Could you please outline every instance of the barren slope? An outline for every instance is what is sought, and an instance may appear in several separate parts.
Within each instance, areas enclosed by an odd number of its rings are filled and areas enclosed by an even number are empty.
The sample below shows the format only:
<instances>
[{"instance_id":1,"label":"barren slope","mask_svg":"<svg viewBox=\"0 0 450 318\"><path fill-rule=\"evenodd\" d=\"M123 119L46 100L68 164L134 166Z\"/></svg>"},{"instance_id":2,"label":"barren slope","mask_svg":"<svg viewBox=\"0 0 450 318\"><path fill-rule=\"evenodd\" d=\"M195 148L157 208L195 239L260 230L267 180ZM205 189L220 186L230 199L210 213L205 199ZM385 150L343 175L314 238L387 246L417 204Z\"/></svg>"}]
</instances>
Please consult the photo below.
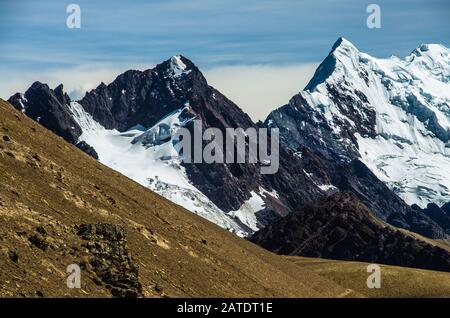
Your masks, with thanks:
<instances>
[{"instance_id":1,"label":"barren slope","mask_svg":"<svg viewBox=\"0 0 450 318\"><path fill-rule=\"evenodd\" d=\"M0 296L111 296L109 289L118 294L122 292L147 296L338 296L346 289L303 269L232 234L172 203L99 163L30 119L4 102L0 101L0 228ZM82 290L71 290L66 287L66 267L73 263L82 265ZM120 227L109 226L85 227L77 228L82 224L94 224L98 223L116 224Z\"/></svg>"},{"instance_id":2,"label":"barren slope","mask_svg":"<svg viewBox=\"0 0 450 318\"><path fill-rule=\"evenodd\" d=\"M381 288L375 288L371 289L367 288L366 281L368 276L367 269L368 263L330 260L288 256L286 258L305 269L311 270L318 274L331 280L351 290L357 291L368 297L450 297L450 274L442 272L432 272L427 270L415 269L408 269L401 267L384 265L380 265L381 277Z\"/></svg>"},{"instance_id":3,"label":"barren slope","mask_svg":"<svg viewBox=\"0 0 450 318\"><path fill-rule=\"evenodd\" d=\"M120 295L134 295L152 297L168 296L231 297L285 296L290 297L347 297L365 295L359 284L354 288L341 281L346 277L353 277L351 269L343 265L342 280L337 282L326 271L315 273L317 269L268 252L234 235L166 200L145 188L104 166L0 100L0 297L23 296L69 296L86 297ZM420 290L416 295L431 295L448 296L450 274L421 271L420 280L426 279L435 283ZM82 286L80 290L66 288L66 266L74 263L82 266ZM414 284L417 271L401 268L404 277ZM404 289L399 283L396 295L414 295L414 289ZM366 278L361 275L363 285Z\"/></svg>"}]
</instances>

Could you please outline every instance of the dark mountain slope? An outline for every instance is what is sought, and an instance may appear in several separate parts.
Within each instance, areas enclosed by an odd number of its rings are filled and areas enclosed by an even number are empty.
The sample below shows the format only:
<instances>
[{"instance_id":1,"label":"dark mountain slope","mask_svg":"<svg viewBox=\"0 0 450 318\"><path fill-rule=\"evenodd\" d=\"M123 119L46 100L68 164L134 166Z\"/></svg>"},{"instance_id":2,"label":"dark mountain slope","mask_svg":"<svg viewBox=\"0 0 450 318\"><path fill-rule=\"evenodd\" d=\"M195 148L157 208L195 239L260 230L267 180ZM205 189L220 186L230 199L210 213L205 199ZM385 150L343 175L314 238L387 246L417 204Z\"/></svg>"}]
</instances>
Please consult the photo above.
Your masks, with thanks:
<instances>
[{"instance_id":1,"label":"dark mountain slope","mask_svg":"<svg viewBox=\"0 0 450 318\"><path fill-rule=\"evenodd\" d=\"M39 82L35 82L23 95L18 93L14 95L8 100L13 106L41 124L48 129L54 132L71 143L76 143L81 133L81 129L74 119L67 106L70 102L70 98L63 90L62 84L57 87L53 90L48 87L48 85Z\"/></svg>"},{"instance_id":2,"label":"dark mountain slope","mask_svg":"<svg viewBox=\"0 0 450 318\"><path fill-rule=\"evenodd\" d=\"M293 213L253 235L250 240L255 243L279 254L361 261L430 269L450 272L450 252L416 239L386 224L372 215L369 209L352 193L337 193L329 197L313 202L297 212Z\"/></svg>"}]
</instances>

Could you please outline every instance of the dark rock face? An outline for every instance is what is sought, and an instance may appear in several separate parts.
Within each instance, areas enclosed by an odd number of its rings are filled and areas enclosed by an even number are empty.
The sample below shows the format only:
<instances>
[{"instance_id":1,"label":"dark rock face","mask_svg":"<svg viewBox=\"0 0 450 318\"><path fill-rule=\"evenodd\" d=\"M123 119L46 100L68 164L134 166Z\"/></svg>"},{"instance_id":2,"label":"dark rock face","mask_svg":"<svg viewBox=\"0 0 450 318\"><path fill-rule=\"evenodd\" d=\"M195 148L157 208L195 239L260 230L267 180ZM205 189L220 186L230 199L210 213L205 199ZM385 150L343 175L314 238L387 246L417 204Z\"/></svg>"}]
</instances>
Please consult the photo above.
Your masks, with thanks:
<instances>
[{"instance_id":1,"label":"dark rock face","mask_svg":"<svg viewBox=\"0 0 450 318\"><path fill-rule=\"evenodd\" d=\"M413 231L422 235L433 238L446 238L446 233L441 224L433 220L427 215L421 211L416 211L410 207L393 192L381 181L375 176L365 164L356 159L349 162L338 162L326 159L323 155L314 153L306 147L300 147L298 153L302 154L303 169L309 173L311 178L316 177L310 181L317 184L331 184L335 186L334 192L339 191L353 192L377 217L395 226ZM297 204L295 209L299 209L305 204Z\"/></svg>"},{"instance_id":2,"label":"dark rock face","mask_svg":"<svg viewBox=\"0 0 450 318\"><path fill-rule=\"evenodd\" d=\"M89 259L89 266L91 266L101 283L105 284L111 290L111 294L116 297L139 297L143 290L138 278L138 267L134 264L128 252L126 236L124 229L116 225L104 223L98 224L82 224L76 228L77 235L87 242L84 245L88 250L91 255Z\"/></svg>"},{"instance_id":3,"label":"dark rock face","mask_svg":"<svg viewBox=\"0 0 450 318\"><path fill-rule=\"evenodd\" d=\"M93 147L82 141L77 143L78 139L82 132L80 127L73 117L68 105L71 101L69 96L64 91L62 83L53 90L46 85L36 81L24 94L17 93L8 100L14 107L23 112L29 117L35 120L48 129L67 140L69 142L76 145L80 149L98 160L98 155Z\"/></svg>"},{"instance_id":4,"label":"dark rock face","mask_svg":"<svg viewBox=\"0 0 450 318\"><path fill-rule=\"evenodd\" d=\"M98 160L99 158L97 153L94 148L84 141L79 141L75 146L86 153L91 156L95 159Z\"/></svg>"},{"instance_id":5,"label":"dark rock face","mask_svg":"<svg viewBox=\"0 0 450 318\"><path fill-rule=\"evenodd\" d=\"M250 192L262 187L270 191L274 189L283 197L281 202L272 206L271 210L277 215L284 215L300 204L302 205L322 193L305 175L303 162L298 158L293 156L289 150L280 146L280 165L277 173L270 175L261 174L261 164L209 164L205 163L197 164L184 164L189 178L197 188L209 197L217 206L225 211L238 210L244 201L250 198ZM240 108L216 90L205 83L196 85L197 90L191 103L196 118L202 119L204 129L211 127L219 128L225 137L225 128L241 128L245 130L249 128L259 128Z\"/></svg>"},{"instance_id":6,"label":"dark rock face","mask_svg":"<svg viewBox=\"0 0 450 318\"><path fill-rule=\"evenodd\" d=\"M442 226L442 227L446 233L450 235L450 211L449 209L450 205L449 203L445 204L441 207L435 204L431 203L430 202L425 209L422 209L418 206L413 204L412 208L418 213L422 213L426 215L435 222Z\"/></svg>"},{"instance_id":7,"label":"dark rock face","mask_svg":"<svg viewBox=\"0 0 450 318\"><path fill-rule=\"evenodd\" d=\"M8 101L15 107L23 112L29 117L41 123L43 126L59 135L71 143L75 143L81 134L81 129L73 118L68 106L70 99L67 94L63 92L63 87L61 84L53 90L46 85L36 81L25 93L24 95L18 94L13 95Z\"/></svg>"},{"instance_id":8,"label":"dark rock face","mask_svg":"<svg viewBox=\"0 0 450 318\"><path fill-rule=\"evenodd\" d=\"M158 65L153 69L144 71L130 70L120 75L109 85L102 83L95 89L87 93L85 97L79 101L85 110L92 115L94 119L108 129L116 128L120 131L126 130L133 126L140 124L146 127L151 127L164 116L181 107L192 97L196 81L205 81L197 67L189 60L180 55L179 59L172 58ZM180 64L185 70L179 70ZM175 74L178 70L181 74Z\"/></svg>"},{"instance_id":9,"label":"dark rock face","mask_svg":"<svg viewBox=\"0 0 450 318\"><path fill-rule=\"evenodd\" d=\"M347 121L338 117L333 118L333 126L343 128L337 133L327 122L321 113L310 106L301 93L293 97L288 104L281 107L271 112L264 123L266 126L280 129L280 137L283 144L295 151L301 146L305 146L316 152L320 153L328 159L338 161L350 161L359 157L356 144L355 134L359 133L363 136L375 136L375 112L371 108L364 94L356 90L350 91L343 86L339 87L328 85L327 88L331 98L334 102L342 108L341 111L357 125L352 125ZM341 140L352 140L354 143L345 143Z\"/></svg>"},{"instance_id":10,"label":"dark rock face","mask_svg":"<svg viewBox=\"0 0 450 318\"><path fill-rule=\"evenodd\" d=\"M450 217L450 200L448 203L444 204L441 208L447 215L448 216Z\"/></svg>"},{"instance_id":11,"label":"dark rock face","mask_svg":"<svg viewBox=\"0 0 450 318\"><path fill-rule=\"evenodd\" d=\"M420 211L416 211L410 207L394 193L382 182L359 160L354 160L351 162L335 168L331 165L329 165L332 176L332 183L338 187L341 191L349 191L353 193L379 218L397 227L404 228L428 237L435 238L446 238L446 233L444 225L428 216L427 214Z\"/></svg>"},{"instance_id":12,"label":"dark rock face","mask_svg":"<svg viewBox=\"0 0 450 318\"><path fill-rule=\"evenodd\" d=\"M337 193L329 197L315 201L297 212L291 214L279 221L254 234L249 240L278 254L328 258L342 260L352 260L386 264L445 271L450 271L450 253L444 250L413 238L397 230L390 228L372 216L370 211L353 193Z\"/></svg>"}]
</instances>

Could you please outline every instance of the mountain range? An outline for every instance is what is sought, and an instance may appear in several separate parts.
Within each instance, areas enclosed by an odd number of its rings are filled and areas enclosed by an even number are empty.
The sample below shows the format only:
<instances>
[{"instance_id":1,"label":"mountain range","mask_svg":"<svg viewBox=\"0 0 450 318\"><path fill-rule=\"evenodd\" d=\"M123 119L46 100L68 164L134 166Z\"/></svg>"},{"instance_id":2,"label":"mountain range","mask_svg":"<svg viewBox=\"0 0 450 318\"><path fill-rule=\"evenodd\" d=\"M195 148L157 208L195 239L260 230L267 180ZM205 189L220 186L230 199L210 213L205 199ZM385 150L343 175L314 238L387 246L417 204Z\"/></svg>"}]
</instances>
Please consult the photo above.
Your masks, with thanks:
<instances>
[{"instance_id":1,"label":"mountain range","mask_svg":"<svg viewBox=\"0 0 450 318\"><path fill-rule=\"evenodd\" d=\"M151 69L143 71L130 70L120 75L108 85L102 83L78 101L72 101L61 85L54 89L37 81L25 92L13 95L8 100L15 108L104 164L175 203L226 229L275 251L295 255L306 255L289 249L317 236L322 229L316 223L315 214L309 215L310 204L344 192L349 193L351 200L345 199L340 214L331 206L314 213L324 213L336 227L334 233L341 235L340 242L347 242L344 249L334 247L335 236L322 236L321 241L299 251L324 257L354 260L374 261L405 266L448 270L448 251L425 238L444 240L450 237L450 215L447 208L450 198L450 94L450 55L447 48L435 44L422 45L405 58L377 59L359 51L347 40L339 38L305 89L291 99L289 103L273 111L264 122L256 123L235 104L210 85L195 64L184 56L174 56ZM214 127L223 131L227 128L279 128L281 138L279 171L272 175L260 174L261 161L255 164L183 163L175 147L177 141L173 137L180 128L193 130L193 119L200 120L205 128ZM364 224L364 237L357 248L349 248L348 227L338 231L335 220L356 206L365 206L355 214L360 221L347 224L352 229ZM288 241L283 239L290 226L300 226L303 230L290 233ZM417 233L417 237L407 234L395 234L395 228ZM391 235L396 243L384 249ZM376 238L385 235L387 242ZM354 253L368 256L360 259ZM298 218L299 213L311 216ZM293 217L302 221L293 224Z\"/></svg>"}]
</instances>

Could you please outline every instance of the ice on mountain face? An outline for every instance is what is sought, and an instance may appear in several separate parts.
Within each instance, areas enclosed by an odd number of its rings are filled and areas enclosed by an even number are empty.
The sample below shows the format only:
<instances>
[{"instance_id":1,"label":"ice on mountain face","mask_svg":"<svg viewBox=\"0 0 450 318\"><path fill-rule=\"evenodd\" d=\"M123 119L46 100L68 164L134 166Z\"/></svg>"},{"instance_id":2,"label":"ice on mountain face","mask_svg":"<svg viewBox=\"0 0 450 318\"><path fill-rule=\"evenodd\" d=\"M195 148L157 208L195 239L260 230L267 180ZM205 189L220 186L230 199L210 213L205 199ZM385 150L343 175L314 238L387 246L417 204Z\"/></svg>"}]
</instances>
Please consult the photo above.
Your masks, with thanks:
<instances>
[{"instance_id":1,"label":"ice on mountain face","mask_svg":"<svg viewBox=\"0 0 450 318\"><path fill-rule=\"evenodd\" d=\"M175 134L178 129L186 124L193 119L186 114L189 108L189 103L187 102L183 108L178 109L171 113L166 116L153 126L142 134L138 136L131 141L133 143L140 143L147 148L163 144L171 140L171 137Z\"/></svg>"},{"instance_id":2,"label":"ice on mountain face","mask_svg":"<svg viewBox=\"0 0 450 318\"><path fill-rule=\"evenodd\" d=\"M98 154L100 162L161 195L175 203L236 234L243 237L251 234L252 230L244 225L246 220L236 220L235 216L229 215L220 209L213 203L206 196L190 183L180 159L172 141L154 138L154 133L159 131L164 127L173 132L189 119L182 115L189 105L187 104L165 117L159 122L149 129L139 126L133 127L124 132L106 129L94 120L90 114L86 113L80 104L72 102L69 107L76 121L82 129L82 134L78 141L84 141L93 147Z\"/></svg>"},{"instance_id":3,"label":"ice on mountain face","mask_svg":"<svg viewBox=\"0 0 450 318\"><path fill-rule=\"evenodd\" d=\"M422 207L432 202L441 205L450 201L450 149L449 145L450 135L450 57L449 50L437 45L423 45L404 60L393 58L386 60L373 59L369 65L376 75L373 80L372 90L379 96L370 96L372 105L377 109L377 138L362 138L358 136L359 151L363 160L377 176L409 204L417 204Z\"/></svg>"},{"instance_id":4,"label":"ice on mountain face","mask_svg":"<svg viewBox=\"0 0 450 318\"><path fill-rule=\"evenodd\" d=\"M173 73L174 77L179 77L183 74L188 74L192 71L186 69L187 67L181 59L181 56L177 55L178 56L173 56L170 60L170 66Z\"/></svg>"},{"instance_id":5,"label":"ice on mountain face","mask_svg":"<svg viewBox=\"0 0 450 318\"><path fill-rule=\"evenodd\" d=\"M161 195L167 199L208 220L223 228L228 230L242 237L247 237L250 233L244 229L233 219L228 216L199 191L193 187L184 187L174 184L162 181L161 181L157 175L155 178L149 178L147 184L144 184L153 191ZM167 163L172 164L174 169L182 169L178 162Z\"/></svg>"},{"instance_id":6,"label":"ice on mountain face","mask_svg":"<svg viewBox=\"0 0 450 318\"><path fill-rule=\"evenodd\" d=\"M279 198L278 194L274 191L270 192L260 187L258 193L254 191L251 191L251 197L243 203L241 207L237 210L228 212L228 215L232 216L238 219L247 226L254 231L259 230L257 217L254 213L262 210L266 207L265 199L269 196L276 198Z\"/></svg>"},{"instance_id":7,"label":"ice on mountain face","mask_svg":"<svg viewBox=\"0 0 450 318\"><path fill-rule=\"evenodd\" d=\"M410 145L409 141L397 141L378 136L374 139L357 136L359 148L362 158L365 163L377 176L381 180L387 184L389 188L405 200L409 205L416 204L422 207L426 207L428 203L435 202L438 206L450 201L450 148L441 152L430 152L425 143L434 141L425 139L424 148L422 149L419 143Z\"/></svg>"},{"instance_id":8,"label":"ice on mountain face","mask_svg":"<svg viewBox=\"0 0 450 318\"><path fill-rule=\"evenodd\" d=\"M434 44L422 45L404 59L393 57L386 59L378 59L357 50L351 43L344 39L339 39L331 52L318 69L314 77L296 99L303 101L301 110L296 109L295 103L290 105L289 112L310 113L316 127L314 132L319 144L325 136L331 136L319 147L326 147L332 142L339 141L334 147L351 159L355 153L376 175L409 204L415 203L422 207L431 202L441 205L450 200L450 50L442 46ZM297 122L279 121L278 126L282 127L295 124L298 131L303 131L303 135L311 135L311 126ZM270 120L279 120L275 114ZM281 140L293 141L285 136ZM288 137L290 132L285 130Z\"/></svg>"},{"instance_id":9,"label":"ice on mountain face","mask_svg":"<svg viewBox=\"0 0 450 318\"><path fill-rule=\"evenodd\" d=\"M337 190L339 189L334 186L330 184L324 184L322 185L318 185L318 186L321 190L325 192L333 190Z\"/></svg>"}]
</instances>

